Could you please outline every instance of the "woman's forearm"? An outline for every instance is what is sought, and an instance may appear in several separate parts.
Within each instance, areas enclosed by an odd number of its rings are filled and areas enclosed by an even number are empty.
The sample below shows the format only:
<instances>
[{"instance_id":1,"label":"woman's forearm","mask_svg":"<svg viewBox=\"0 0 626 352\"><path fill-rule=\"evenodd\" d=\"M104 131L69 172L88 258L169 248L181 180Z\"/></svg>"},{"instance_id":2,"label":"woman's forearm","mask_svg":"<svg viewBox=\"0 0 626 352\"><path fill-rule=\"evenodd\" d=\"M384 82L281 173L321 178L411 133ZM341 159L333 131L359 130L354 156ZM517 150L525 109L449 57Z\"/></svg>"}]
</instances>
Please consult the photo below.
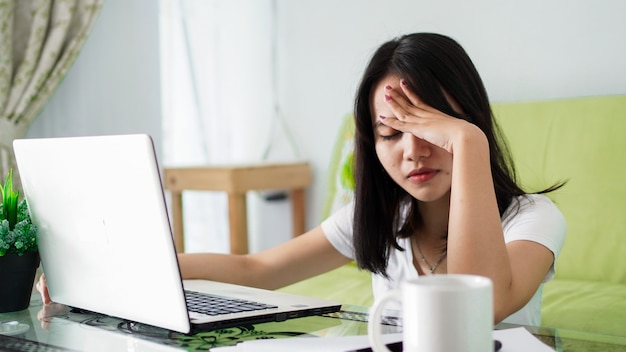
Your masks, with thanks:
<instances>
[{"instance_id":1,"label":"woman's forearm","mask_svg":"<svg viewBox=\"0 0 626 352\"><path fill-rule=\"evenodd\" d=\"M276 289L322 273L346 263L350 260L340 254L328 241L319 226L308 232L275 247L253 254L241 255L202 253L179 254L179 261L183 279L203 279L237 284L268 289Z\"/></svg>"},{"instance_id":2,"label":"woman's forearm","mask_svg":"<svg viewBox=\"0 0 626 352\"><path fill-rule=\"evenodd\" d=\"M453 178L451 188L448 243L448 273L465 273L482 275L488 277L493 281L494 289L494 310L497 320L511 313L508 306L512 277L512 270L503 236L501 220L499 214L490 166L488 142L482 133L470 134L465 139L455 145L453 164Z\"/></svg>"},{"instance_id":3,"label":"woman's forearm","mask_svg":"<svg viewBox=\"0 0 626 352\"><path fill-rule=\"evenodd\" d=\"M184 253L178 255L179 263L183 279L202 279L251 286L256 286L251 284L251 279L249 274L251 271L248 267L248 260L246 255L238 255L211 253Z\"/></svg>"}]
</instances>

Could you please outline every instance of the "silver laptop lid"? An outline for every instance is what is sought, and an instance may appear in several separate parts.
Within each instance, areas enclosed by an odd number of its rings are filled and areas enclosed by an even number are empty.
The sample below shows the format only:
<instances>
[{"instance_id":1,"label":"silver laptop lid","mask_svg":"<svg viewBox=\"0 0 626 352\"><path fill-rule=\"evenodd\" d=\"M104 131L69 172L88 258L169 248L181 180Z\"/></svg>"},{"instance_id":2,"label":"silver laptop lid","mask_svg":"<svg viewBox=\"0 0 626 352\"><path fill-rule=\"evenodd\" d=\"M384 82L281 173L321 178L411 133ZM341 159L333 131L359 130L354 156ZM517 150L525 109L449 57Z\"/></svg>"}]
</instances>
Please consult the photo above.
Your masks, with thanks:
<instances>
[{"instance_id":1,"label":"silver laptop lid","mask_svg":"<svg viewBox=\"0 0 626 352\"><path fill-rule=\"evenodd\" d=\"M14 148L23 188L33 220L39 229L39 249L52 300L64 304L122 318L184 332L190 331L190 326L179 269L168 219L158 167L151 138L145 135L107 136L30 139L14 140Z\"/></svg>"}]
</instances>

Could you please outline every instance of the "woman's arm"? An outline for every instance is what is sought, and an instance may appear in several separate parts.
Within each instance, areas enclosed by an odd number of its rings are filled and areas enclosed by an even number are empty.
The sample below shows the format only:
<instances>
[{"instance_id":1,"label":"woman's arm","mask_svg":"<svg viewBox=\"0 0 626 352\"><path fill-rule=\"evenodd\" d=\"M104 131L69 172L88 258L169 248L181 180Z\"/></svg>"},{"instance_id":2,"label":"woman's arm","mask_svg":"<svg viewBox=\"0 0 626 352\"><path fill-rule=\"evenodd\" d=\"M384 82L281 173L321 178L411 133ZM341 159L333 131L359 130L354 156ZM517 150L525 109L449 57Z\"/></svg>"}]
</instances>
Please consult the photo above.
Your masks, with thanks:
<instances>
[{"instance_id":1,"label":"woman's arm","mask_svg":"<svg viewBox=\"0 0 626 352\"><path fill-rule=\"evenodd\" d=\"M492 278L494 288L494 320L499 322L525 305L533 295L548 271L554 260L552 252L543 245L529 241L515 241L505 245L501 220L498 209L489 161L489 153L486 138L477 130L475 134L468 132L463 138L456 142L453 163L453 175L450 205L448 245L448 272L479 274Z\"/></svg>"},{"instance_id":2,"label":"woman's arm","mask_svg":"<svg viewBox=\"0 0 626 352\"><path fill-rule=\"evenodd\" d=\"M409 132L451 153L453 162L448 221L447 273L477 274L488 277L494 282L494 321L499 322L525 305L536 291L554 261L553 253L541 244L528 241L517 241L505 244L501 221L491 171L489 145L485 134L475 125L467 121L449 116L424 103L403 84L400 84L402 92L394 90L386 92L392 98L387 101L398 119L385 119L384 124L403 132Z\"/></svg>"},{"instance_id":3,"label":"woman's arm","mask_svg":"<svg viewBox=\"0 0 626 352\"><path fill-rule=\"evenodd\" d=\"M206 279L268 289L276 289L328 271L351 261L338 252L327 239L320 226L310 231L273 248L253 254L241 255L202 253L179 254L179 261L182 274L184 279Z\"/></svg>"}]
</instances>

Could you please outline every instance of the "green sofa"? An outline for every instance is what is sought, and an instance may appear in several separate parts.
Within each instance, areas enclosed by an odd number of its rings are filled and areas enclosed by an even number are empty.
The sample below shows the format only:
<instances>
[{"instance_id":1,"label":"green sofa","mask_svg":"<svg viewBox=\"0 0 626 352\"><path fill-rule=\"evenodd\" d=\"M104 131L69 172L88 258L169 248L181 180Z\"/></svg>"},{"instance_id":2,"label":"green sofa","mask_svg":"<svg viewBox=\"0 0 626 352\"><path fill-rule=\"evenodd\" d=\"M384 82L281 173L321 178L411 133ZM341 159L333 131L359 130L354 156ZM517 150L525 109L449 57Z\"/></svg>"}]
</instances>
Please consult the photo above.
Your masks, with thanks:
<instances>
[{"instance_id":1,"label":"green sofa","mask_svg":"<svg viewBox=\"0 0 626 352\"><path fill-rule=\"evenodd\" d=\"M567 222L567 239L556 265L556 277L543 286L542 325L546 326L626 337L626 95L516 103L496 104L492 109L508 141L522 185L529 190L537 190L563 180L568 181L565 187L549 195L565 215ZM370 274L357 270L353 263L336 270L282 289L285 291L329 298L352 304L372 305ZM353 128L349 117L342 128L335 152L330 198L346 202L347 196L344 167L349 155L349 138ZM333 206L327 205L327 213Z\"/></svg>"}]
</instances>

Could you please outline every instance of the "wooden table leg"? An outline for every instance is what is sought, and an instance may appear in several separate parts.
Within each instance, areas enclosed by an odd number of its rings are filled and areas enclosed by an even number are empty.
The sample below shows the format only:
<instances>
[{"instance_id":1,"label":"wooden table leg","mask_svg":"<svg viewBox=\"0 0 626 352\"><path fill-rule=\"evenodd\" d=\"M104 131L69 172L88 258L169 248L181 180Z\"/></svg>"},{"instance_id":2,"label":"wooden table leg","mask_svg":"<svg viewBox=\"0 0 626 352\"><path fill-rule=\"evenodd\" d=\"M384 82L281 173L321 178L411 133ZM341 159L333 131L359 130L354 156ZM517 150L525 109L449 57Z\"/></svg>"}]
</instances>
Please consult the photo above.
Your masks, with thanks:
<instances>
[{"instance_id":1,"label":"wooden table leg","mask_svg":"<svg viewBox=\"0 0 626 352\"><path fill-rule=\"evenodd\" d=\"M247 254L249 250L248 246L247 219L247 214L246 193L229 193L228 196L229 220L230 238L230 252L234 254Z\"/></svg>"},{"instance_id":2,"label":"wooden table leg","mask_svg":"<svg viewBox=\"0 0 626 352\"><path fill-rule=\"evenodd\" d=\"M171 192L172 212L172 219L173 237L176 250L179 253L184 253L184 230L182 204L182 192Z\"/></svg>"},{"instance_id":3,"label":"wooden table leg","mask_svg":"<svg viewBox=\"0 0 626 352\"><path fill-rule=\"evenodd\" d=\"M306 224L305 223L305 189L295 189L291 191L292 210L293 228L293 238L304 233Z\"/></svg>"}]
</instances>

